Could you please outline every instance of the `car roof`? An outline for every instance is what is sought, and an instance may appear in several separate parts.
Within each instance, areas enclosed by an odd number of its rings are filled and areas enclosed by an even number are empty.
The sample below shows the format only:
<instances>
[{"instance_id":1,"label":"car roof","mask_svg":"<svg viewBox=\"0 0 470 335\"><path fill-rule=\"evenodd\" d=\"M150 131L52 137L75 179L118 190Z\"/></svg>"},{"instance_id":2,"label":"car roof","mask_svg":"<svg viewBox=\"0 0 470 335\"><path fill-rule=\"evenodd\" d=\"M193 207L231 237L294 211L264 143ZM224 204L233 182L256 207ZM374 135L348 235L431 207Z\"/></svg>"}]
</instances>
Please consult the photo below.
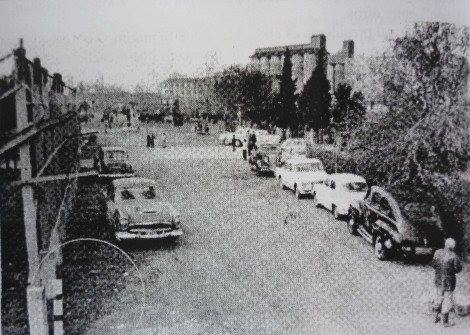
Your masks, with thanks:
<instances>
[{"instance_id":1,"label":"car roof","mask_svg":"<svg viewBox=\"0 0 470 335\"><path fill-rule=\"evenodd\" d=\"M115 187L119 188L123 187L144 186L156 185L156 181L149 179L138 177L132 177L128 178L121 178L113 180L112 183Z\"/></svg>"},{"instance_id":2,"label":"car roof","mask_svg":"<svg viewBox=\"0 0 470 335\"><path fill-rule=\"evenodd\" d=\"M309 163L321 163L321 161L319 159L315 158L308 158L299 156L297 157L296 157L288 159L286 163L294 164Z\"/></svg>"},{"instance_id":3,"label":"car roof","mask_svg":"<svg viewBox=\"0 0 470 335\"><path fill-rule=\"evenodd\" d=\"M338 182L344 182L342 183L349 182L366 182L365 178L361 176L355 174L349 173L334 173L330 175L330 178Z\"/></svg>"},{"instance_id":4,"label":"car roof","mask_svg":"<svg viewBox=\"0 0 470 335\"><path fill-rule=\"evenodd\" d=\"M125 148L117 146L103 146L102 149L104 151L128 151Z\"/></svg>"}]
</instances>

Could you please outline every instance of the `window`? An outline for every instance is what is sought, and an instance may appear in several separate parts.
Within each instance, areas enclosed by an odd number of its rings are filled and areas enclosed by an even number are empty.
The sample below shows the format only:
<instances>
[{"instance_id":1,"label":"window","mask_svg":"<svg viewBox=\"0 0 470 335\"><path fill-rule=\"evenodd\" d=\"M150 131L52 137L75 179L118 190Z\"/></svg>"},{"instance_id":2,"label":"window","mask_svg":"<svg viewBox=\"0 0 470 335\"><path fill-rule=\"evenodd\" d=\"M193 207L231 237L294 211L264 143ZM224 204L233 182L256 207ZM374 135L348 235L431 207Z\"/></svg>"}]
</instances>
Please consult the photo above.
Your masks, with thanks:
<instances>
[{"instance_id":1,"label":"window","mask_svg":"<svg viewBox=\"0 0 470 335\"><path fill-rule=\"evenodd\" d=\"M354 182L352 183L347 183L346 185L346 189L353 192L363 192L367 191L367 184L363 182Z\"/></svg>"},{"instance_id":2,"label":"window","mask_svg":"<svg viewBox=\"0 0 470 335\"><path fill-rule=\"evenodd\" d=\"M382 214L389 218L393 220L395 220L395 216L394 215L391 207L389 203L386 198L382 198L380 201L380 205L379 209Z\"/></svg>"},{"instance_id":3,"label":"window","mask_svg":"<svg viewBox=\"0 0 470 335\"><path fill-rule=\"evenodd\" d=\"M124 189L121 193L121 198L124 200L130 200L135 199L135 197L133 193L129 190L128 189Z\"/></svg>"},{"instance_id":4,"label":"window","mask_svg":"<svg viewBox=\"0 0 470 335\"><path fill-rule=\"evenodd\" d=\"M370 202L372 206L377 207L378 207L381 197L381 195L380 194L375 192L376 193L372 193Z\"/></svg>"}]
</instances>

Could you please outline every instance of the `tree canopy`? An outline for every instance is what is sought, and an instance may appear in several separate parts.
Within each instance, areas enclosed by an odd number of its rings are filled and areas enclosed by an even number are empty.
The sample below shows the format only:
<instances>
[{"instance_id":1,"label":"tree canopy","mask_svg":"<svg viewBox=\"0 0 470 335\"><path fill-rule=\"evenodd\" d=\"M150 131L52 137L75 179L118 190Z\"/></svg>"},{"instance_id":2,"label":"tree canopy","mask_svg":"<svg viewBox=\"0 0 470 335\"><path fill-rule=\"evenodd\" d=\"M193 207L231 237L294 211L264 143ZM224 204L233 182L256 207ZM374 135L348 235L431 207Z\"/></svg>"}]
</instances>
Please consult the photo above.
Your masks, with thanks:
<instances>
[{"instance_id":1,"label":"tree canopy","mask_svg":"<svg viewBox=\"0 0 470 335\"><path fill-rule=\"evenodd\" d=\"M299 120L297 112L295 89L296 91L295 82L292 78L292 64L290 50L287 48L284 54L284 59L281 77L280 79L279 92L275 99L274 113L275 115L275 122L277 126L284 129L291 128L294 134L298 131L299 124Z\"/></svg>"}]
</instances>

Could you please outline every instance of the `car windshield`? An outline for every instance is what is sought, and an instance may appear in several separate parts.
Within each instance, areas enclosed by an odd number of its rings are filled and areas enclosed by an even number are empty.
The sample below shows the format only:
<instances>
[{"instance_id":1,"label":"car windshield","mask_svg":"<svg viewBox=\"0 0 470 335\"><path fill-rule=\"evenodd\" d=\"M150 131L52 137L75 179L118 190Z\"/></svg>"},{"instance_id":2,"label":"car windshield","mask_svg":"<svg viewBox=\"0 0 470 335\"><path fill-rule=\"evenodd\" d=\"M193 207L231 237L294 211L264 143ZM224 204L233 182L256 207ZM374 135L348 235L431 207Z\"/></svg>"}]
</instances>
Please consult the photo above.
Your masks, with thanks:
<instances>
[{"instance_id":1,"label":"car windshield","mask_svg":"<svg viewBox=\"0 0 470 335\"><path fill-rule=\"evenodd\" d=\"M294 171L299 172L307 172L322 171L323 169L320 163L314 162L316 163L304 163L296 164L293 169Z\"/></svg>"},{"instance_id":2,"label":"car windshield","mask_svg":"<svg viewBox=\"0 0 470 335\"><path fill-rule=\"evenodd\" d=\"M367 184L364 182L353 182L351 183L347 183L346 185L346 189L353 192L366 192L367 190Z\"/></svg>"},{"instance_id":3,"label":"car windshield","mask_svg":"<svg viewBox=\"0 0 470 335\"><path fill-rule=\"evenodd\" d=\"M106 160L109 161L123 162L126 158L126 153L123 151L106 151L104 155Z\"/></svg>"},{"instance_id":4,"label":"car windshield","mask_svg":"<svg viewBox=\"0 0 470 335\"><path fill-rule=\"evenodd\" d=\"M121 199L124 200L145 199L156 199L157 197L156 191L154 186L150 186L146 187L140 186L142 187L130 188L126 188L121 191Z\"/></svg>"}]
</instances>

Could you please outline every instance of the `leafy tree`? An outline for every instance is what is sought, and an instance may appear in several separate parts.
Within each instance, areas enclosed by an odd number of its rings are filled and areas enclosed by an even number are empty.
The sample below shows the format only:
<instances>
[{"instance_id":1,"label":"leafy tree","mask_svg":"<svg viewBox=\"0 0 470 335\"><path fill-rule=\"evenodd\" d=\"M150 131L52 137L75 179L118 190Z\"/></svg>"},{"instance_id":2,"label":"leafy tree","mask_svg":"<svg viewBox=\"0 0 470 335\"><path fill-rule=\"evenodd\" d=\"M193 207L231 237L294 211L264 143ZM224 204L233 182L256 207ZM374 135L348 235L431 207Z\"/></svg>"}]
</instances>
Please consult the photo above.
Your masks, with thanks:
<instances>
[{"instance_id":1,"label":"leafy tree","mask_svg":"<svg viewBox=\"0 0 470 335\"><path fill-rule=\"evenodd\" d=\"M244 116L253 122L260 123L267 120L271 117L270 114L272 98L271 93L271 82L270 78L259 71L232 65L229 69L224 70L214 85L215 94L217 98L234 119L240 106L244 114Z\"/></svg>"},{"instance_id":2,"label":"leafy tree","mask_svg":"<svg viewBox=\"0 0 470 335\"><path fill-rule=\"evenodd\" d=\"M284 56L284 60L280 82L279 92L275 99L275 105L274 109L275 117L275 124L279 127L284 129L291 128L294 135L297 134L299 125L299 120L296 107L295 82L292 78L292 63L289 49L286 49Z\"/></svg>"},{"instance_id":3,"label":"leafy tree","mask_svg":"<svg viewBox=\"0 0 470 335\"><path fill-rule=\"evenodd\" d=\"M364 99L361 92L353 92L351 86L345 83L340 83L335 92L335 103L331 111L332 113L332 119L334 128L348 144L351 136L364 121L366 110L364 106Z\"/></svg>"},{"instance_id":4,"label":"leafy tree","mask_svg":"<svg viewBox=\"0 0 470 335\"><path fill-rule=\"evenodd\" d=\"M325 48L320 48L318 56L318 62L311 75L304 87L300 97L299 104L304 119L308 127L309 127L316 131L317 135L317 139L322 140L322 130L327 128L330 122L330 106L331 102L330 85L326 73L326 65L327 57Z\"/></svg>"}]
</instances>

